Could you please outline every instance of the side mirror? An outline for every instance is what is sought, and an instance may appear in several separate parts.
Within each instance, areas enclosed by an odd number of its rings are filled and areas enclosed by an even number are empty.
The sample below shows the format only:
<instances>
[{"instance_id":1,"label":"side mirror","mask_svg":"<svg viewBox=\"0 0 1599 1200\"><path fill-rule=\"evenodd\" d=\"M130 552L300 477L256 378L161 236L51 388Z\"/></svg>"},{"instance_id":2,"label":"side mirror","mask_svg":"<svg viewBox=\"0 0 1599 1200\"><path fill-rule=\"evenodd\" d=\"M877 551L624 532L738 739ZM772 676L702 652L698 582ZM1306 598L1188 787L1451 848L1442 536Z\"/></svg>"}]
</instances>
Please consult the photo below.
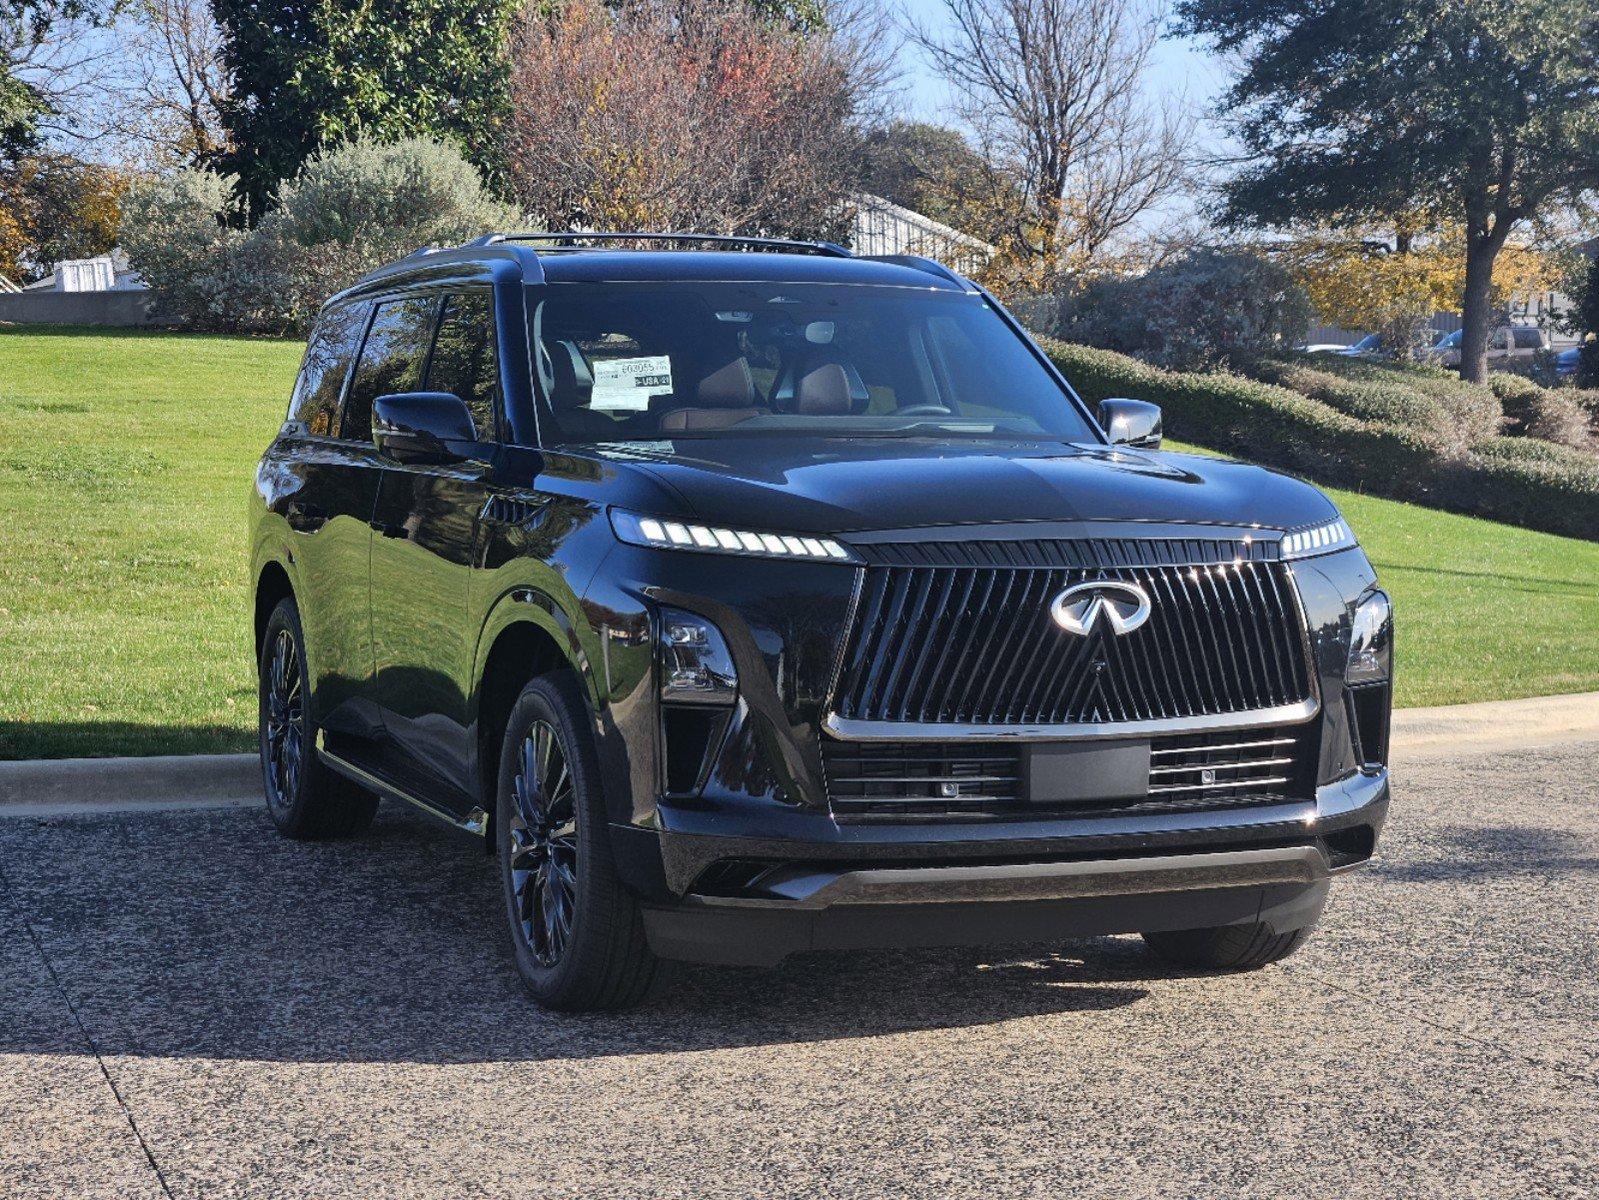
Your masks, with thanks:
<instances>
[{"instance_id":1,"label":"side mirror","mask_svg":"<svg viewBox=\"0 0 1599 1200\"><path fill-rule=\"evenodd\" d=\"M1107 398L1098 405L1098 421L1112 444L1145 449L1159 449L1162 437L1162 414L1159 406L1139 400L1122 398Z\"/></svg>"},{"instance_id":2,"label":"side mirror","mask_svg":"<svg viewBox=\"0 0 1599 1200\"><path fill-rule=\"evenodd\" d=\"M374 441L380 451L396 461L418 463L442 463L462 461L466 456L451 449L449 443L477 441L477 434L471 415L464 402L453 393L415 392L382 395L373 402L372 422Z\"/></svg>"}]
</instances>

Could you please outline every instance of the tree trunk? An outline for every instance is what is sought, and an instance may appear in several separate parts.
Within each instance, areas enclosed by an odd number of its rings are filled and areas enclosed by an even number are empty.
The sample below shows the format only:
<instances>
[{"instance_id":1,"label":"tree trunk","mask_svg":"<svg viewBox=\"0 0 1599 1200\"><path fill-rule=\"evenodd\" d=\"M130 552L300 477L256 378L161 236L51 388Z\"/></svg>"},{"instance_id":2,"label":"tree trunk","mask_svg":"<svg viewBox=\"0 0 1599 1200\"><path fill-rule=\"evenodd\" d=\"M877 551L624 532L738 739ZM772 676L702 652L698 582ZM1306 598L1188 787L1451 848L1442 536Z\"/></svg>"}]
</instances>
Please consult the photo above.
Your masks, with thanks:
<instances>
[{"instance_id":1,"label":"tree trunk","mask_svg":"<svg viewBox=\"0 0 1599 1200\"><path fill-rule=\"evenodd\" d=\"M1462 326L1460 372L1462 379L1477 383L1486 382L1489 338L1492 331L1491 292L1493 267L1504 240L1502 233L1468 234L1467 256L1462 313Z\"/></svg>"}]
</instances>

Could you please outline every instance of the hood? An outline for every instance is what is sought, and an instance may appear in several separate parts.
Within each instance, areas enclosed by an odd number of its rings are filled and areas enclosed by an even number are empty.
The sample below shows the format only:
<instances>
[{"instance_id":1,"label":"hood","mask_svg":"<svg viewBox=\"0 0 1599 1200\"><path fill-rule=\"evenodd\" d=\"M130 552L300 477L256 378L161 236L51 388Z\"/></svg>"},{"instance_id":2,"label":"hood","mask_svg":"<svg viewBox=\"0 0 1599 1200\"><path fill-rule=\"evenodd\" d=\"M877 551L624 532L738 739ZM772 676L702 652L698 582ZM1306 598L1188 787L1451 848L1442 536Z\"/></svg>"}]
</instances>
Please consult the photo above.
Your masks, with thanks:
<instances>
[{"instance_id":1,"label":"hood","mask_svg":"<svg viewBox=\"0 0 1599 1200\"><path fill-rule=\"evenodd\" d=\"M763 530L827 534L937 526L1079 521L1164 522L1291 528L1332 520L1337 510L1317 489L1275 471L1219 459L1183 454L1057 443L938 442L901 438L724 437L606 445L591 451L623 471L631 467L662 482L682 500L681 516L703 522Z\"/></svg>"}]
</instances>

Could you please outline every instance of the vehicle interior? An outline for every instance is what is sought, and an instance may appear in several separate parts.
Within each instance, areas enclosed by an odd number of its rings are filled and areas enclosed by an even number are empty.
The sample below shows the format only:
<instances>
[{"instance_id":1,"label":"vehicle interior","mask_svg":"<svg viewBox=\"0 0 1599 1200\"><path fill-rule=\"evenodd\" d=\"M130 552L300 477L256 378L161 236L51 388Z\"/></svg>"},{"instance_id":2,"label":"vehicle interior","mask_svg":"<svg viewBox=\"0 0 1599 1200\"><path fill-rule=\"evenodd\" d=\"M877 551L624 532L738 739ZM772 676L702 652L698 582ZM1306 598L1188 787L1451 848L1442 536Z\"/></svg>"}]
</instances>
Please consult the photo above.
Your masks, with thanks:
<instances>
[{"instance_id":1,"label":"vehicle interior","mask_svg":"<svg viewBox=\"0 0 1599 1200\"><path fill-rule=\"evenodd\" d=\"M860 436L905 434L932 425L939 433L1082 438L1087 428L1060 385L984 301L972 296L925 294L905 289L793 284L677 284L654 287L572 284L550 286L535 315L542 396L562 438L569 441L646 440L756 433L833 433Z\"/></svg>"}]
</instances>

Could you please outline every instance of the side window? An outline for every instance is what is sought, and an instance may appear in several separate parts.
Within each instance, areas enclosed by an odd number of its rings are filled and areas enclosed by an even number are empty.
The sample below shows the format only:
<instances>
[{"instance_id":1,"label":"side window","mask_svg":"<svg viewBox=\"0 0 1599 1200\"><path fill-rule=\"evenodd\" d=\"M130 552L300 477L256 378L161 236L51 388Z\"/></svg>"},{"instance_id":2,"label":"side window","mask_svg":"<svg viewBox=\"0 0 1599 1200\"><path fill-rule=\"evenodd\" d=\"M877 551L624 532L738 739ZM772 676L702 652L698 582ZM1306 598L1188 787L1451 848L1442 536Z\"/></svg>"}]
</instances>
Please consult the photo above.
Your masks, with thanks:
<instances>
[{"instance_id":1,"label":"side window","mask_svg":"<svg viewBox=\"0 0 1599 1200\"><path fill-rule=\"evenodd\" d=\"M348 440L371 440L371 404L380 395L419 390L437 308L437 298L429 296L386 301L378 305L350 384L339 436Z\"/></svg>"},{"instance_id":2,"label":"side window","mask_svg":"<svg viewBox=\"0 0 1599 1200\"><path fill-rule=\"evenodd\" d=\"M323 312L310 338L290 403L287 420L301 431L317 436L332 436L337 419L340 394L357 350L368 309L364 304L348 304Z\"/></svg>"},{"instance_id":3,"label":"side window","mask_svg":"<svg viewBox=\"0 0 1599 1200\"><path fill-rule=\"evenodd\" d=\"M492 298L486 290L447 295L435 341L426 386L426 390L452 393L460 397L470 412L480 441L493 441L496 437L495 415L499 386Z\"/></svg>"},{"instance_id":4,"label":"side window","mask_svg":"<svg viewBox=\"0 0 1599 1200\"><path fill-rule=\"evenodd\" d=\"M1539 349L1543 345L1539 330L1534 327L1517 327L1513 331L1517 348L1526 349Z\"/></svg>"}]
</instances>

